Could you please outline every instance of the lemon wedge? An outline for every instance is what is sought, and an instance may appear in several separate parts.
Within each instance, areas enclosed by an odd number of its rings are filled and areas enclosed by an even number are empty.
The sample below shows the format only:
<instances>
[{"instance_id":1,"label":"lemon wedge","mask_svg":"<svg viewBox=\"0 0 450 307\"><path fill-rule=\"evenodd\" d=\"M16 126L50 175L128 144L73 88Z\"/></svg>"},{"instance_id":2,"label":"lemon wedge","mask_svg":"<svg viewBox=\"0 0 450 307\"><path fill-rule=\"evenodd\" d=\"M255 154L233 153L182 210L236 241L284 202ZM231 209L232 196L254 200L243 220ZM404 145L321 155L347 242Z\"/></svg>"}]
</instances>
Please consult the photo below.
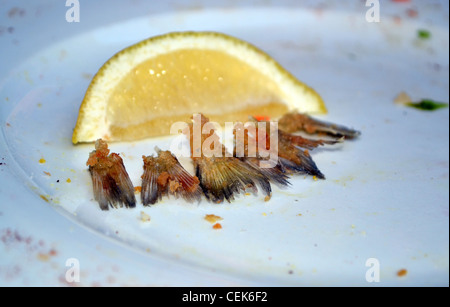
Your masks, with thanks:
<instances>
[{"instance_id":1,"label":"lemon wedge","mask_svg":"<svg viewBox=\"0 0 450 307\"><path fill-rule=\"evenodd\" d=\"M132 141L156 136L169 135L171 124L177 121L187 122L193 113L203 113L213 121L220 123L241 121L246 123L249 115L262 115L276 118L289 111L296 111L308 113L326 113L326 108L324 102L316 91L298 80L271 57L249 43L224 34L213 32L174 32L144 40L117 53L105 63L91 81L80 107L77 121L72 138L73 143L92 142L100 138L110 141Z\"/></svg>"}]
</instances>

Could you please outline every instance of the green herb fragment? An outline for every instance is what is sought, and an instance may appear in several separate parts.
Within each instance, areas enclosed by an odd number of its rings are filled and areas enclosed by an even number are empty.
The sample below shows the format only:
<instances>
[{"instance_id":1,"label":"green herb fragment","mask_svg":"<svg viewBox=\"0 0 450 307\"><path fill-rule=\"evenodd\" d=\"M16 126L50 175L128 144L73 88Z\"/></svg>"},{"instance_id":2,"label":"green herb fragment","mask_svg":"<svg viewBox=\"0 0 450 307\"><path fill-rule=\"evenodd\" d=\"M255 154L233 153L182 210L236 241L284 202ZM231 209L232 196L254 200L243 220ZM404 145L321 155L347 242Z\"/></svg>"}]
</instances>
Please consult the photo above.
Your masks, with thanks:
<instances>
[{"instance_id":1,"label":"green herb fragment","mask_svg":"<svg viewBox=\"0 0 450 307\"><path fill-rule=\"evenodd\" d=\"M414 107L414 108L426 111L432 111L443 108L448 107L448 105L447 103L437 102L430 99L424 99L419 102L414 103L412 102L406 104L407 106Z\"/></svg>"},{"instance_id":2,"label":"green herb fragment","mask_svg":"<svg viewBox=\"0 0 450 307\"><path fill-rule=\"evenodd\" d=\"M419 38L424 40L432 38L431 37L431 32L427 30L423 29L419 29L417 32L418 39Z\"/></svg>"}]
</instances>

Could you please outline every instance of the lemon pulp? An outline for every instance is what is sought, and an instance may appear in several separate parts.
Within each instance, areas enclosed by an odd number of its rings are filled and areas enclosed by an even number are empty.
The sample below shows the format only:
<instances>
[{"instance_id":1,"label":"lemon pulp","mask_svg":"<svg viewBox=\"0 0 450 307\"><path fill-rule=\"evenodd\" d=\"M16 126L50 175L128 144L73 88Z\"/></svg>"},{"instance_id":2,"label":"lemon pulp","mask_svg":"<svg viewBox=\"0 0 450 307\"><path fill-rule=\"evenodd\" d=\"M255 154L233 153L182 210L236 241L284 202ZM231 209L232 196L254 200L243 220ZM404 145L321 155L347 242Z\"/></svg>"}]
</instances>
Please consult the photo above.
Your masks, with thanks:
<instances>
[{"instance_id":1,"label":"lemon pulp","mask_svg":"<svg viewBox=\"0 0 450 307\"><path fill-rule=\"evenodd\" d=\"M136 139L140 136L152 136L169 134L171 124L176 121L188 121L192 114L192 110L203 113L210 117L211 121L222 123L226 121L238 121L247 122L249 115L269 115L274 118L280 116L288 111L287 105L281 101L280 89L276 83L252 67L242 61L222 52L214 50L182 49L155 57L145 61L129 72L118 84L110 97L107 110L106 119L111 123L110 132L117 139Z\"/></svg>"}]
</instances>

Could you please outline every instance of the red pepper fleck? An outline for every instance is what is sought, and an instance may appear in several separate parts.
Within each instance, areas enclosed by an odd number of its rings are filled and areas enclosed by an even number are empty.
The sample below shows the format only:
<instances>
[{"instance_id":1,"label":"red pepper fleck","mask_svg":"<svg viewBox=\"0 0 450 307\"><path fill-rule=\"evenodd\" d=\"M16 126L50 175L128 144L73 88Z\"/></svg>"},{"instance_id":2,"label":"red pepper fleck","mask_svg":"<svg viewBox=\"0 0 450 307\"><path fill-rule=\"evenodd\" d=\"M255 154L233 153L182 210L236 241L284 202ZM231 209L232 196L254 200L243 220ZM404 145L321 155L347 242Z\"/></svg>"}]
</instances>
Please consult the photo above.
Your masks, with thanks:
<instances>
[{"instance_id":1,"label":"red pepper fleck","mask_svg":"<svg viewBox=\"0 0 450 307\"><path fill-rule=\"evenodd\" d=\"M265 115L254 115L253 117L258 121L270 121L270 117Z\"/></svg>"}]
</instances>

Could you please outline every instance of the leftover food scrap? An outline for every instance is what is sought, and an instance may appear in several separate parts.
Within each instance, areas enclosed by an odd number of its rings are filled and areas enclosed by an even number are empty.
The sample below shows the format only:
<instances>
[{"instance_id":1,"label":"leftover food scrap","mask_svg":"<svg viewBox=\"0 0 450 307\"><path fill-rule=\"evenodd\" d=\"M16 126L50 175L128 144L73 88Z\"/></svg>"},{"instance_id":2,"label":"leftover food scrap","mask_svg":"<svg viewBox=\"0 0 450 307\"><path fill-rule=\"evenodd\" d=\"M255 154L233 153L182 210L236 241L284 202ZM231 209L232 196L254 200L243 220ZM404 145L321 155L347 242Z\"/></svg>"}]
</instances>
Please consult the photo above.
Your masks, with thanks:
<instances>
[{"instance_id":1,"label":"leftover food scrap","mask_svg":"<svg viewBox=\"0 0 450 307\"><path fill-rule=\"evenodd\" d=\"M167 150L156 149L157 155L143 156L143 167L142 184L140 190L134 188L120 156L115 153L111 153L105 140L98 139L95 144L95 150L90 153L87 163L93 184L94 197L102 210L121 207L136 207L135 191L140 191L141 201L144 206L154 205L165 196L181 198L189 202L200 202L203 195L208 201L215 203L230 202L240 193L257 193L259 188L264 195L264 200L269 201L272 195L271 183L283 187L290 187L289 176L297 174L310 175L314 180L325 179L325 175L319 170L310 153L314 148L327 144L331 145L358 137L360 132L344 126L317 120L305 114L295 113L287 113L275 125L264 118L254 119L254 129L248 129L238 122L233 131L235 135L234 149L229 151L220 141L213 128L207 133L201 133L201 137L195 141L194 125L198 125L201 132L205 131L206 125L210 124L209 119L203 115L193 116L193 122L183 131L190 143L190 155L194 168L194 175L186 171L174 154ZM328 135L332 140L306 138L293 133L301 130L309 134ZM204 149L210 149L214 154L206 153Z\"/></svg>"}]
</instances>

